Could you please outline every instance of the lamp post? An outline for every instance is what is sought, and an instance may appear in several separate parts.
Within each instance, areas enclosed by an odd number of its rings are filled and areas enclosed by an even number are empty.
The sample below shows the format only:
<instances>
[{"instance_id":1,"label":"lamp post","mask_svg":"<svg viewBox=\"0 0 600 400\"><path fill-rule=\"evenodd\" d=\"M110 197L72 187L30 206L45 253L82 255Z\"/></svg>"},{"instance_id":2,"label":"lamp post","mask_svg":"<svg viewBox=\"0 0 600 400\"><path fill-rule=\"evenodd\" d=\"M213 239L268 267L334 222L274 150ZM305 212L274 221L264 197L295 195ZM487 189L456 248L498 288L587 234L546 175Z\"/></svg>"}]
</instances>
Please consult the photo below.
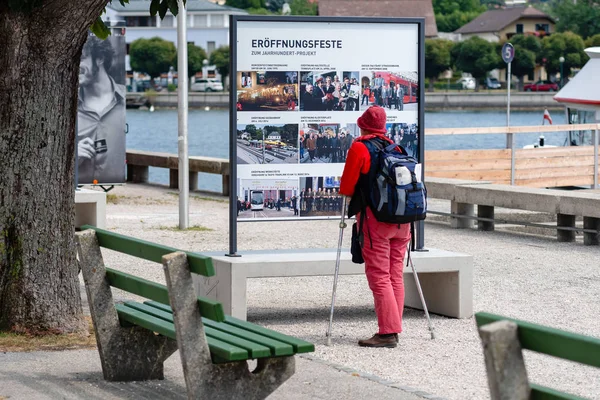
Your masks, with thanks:
<instances>
[{"instance_id":1,"label":"lamp post","mask_svg":"<svg viewBox=\"0 0 600 400\"><path fill-rule=\"evenodd\" d=\"M560 88L564 87L563 86L563 66L565 59L562 55L559 59L560 65Z\"/></svg>"}]
</instances>

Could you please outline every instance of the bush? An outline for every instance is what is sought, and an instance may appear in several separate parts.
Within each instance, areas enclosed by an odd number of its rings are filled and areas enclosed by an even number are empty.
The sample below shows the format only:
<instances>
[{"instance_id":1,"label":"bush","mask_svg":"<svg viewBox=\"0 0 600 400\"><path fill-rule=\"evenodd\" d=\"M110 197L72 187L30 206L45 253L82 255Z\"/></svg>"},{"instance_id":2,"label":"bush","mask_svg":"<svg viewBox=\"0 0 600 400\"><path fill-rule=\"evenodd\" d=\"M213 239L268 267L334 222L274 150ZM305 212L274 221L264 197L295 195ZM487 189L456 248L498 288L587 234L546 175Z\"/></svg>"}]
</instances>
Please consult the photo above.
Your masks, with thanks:
<instances>
[{"instance_id":1,"label":"bush","mask_svg":"<svg viewBox=\"0 0 600 400\"><path fill-rule=\"evenodd\" d=\"M173 92L177 90L177 86L175 84L171 83L169 84L168 84L167 88L168 92Z\"/></svg>"}]
</instances>

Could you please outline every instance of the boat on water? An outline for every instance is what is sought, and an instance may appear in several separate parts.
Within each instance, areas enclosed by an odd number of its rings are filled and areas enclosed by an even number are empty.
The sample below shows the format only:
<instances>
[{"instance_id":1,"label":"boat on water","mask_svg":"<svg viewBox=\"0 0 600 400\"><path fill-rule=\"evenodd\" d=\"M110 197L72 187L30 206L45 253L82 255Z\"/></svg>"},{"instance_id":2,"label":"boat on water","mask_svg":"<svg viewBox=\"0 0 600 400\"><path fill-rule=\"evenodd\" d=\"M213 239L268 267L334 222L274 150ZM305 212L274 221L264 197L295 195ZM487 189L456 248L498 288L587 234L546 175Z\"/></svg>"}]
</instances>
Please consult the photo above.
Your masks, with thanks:
<instances>
[{"instance_id":1,"label":"boat on water","mask_svg":"<svg viewBox=\"0 0 600 400\"><path fill-rule=\"evenodd\" d=\"M600 76L600 47L591 47L584 50L590 59L578 73L565 85L560 90L552 99L565 106L566 119L569 124L583 124L600 123L600 79L597 77ZM569 131L568 142L567 144L572 146L593 145L593 134L592 130L580 130L576 131Z\"/></svg>"}]
</instances>

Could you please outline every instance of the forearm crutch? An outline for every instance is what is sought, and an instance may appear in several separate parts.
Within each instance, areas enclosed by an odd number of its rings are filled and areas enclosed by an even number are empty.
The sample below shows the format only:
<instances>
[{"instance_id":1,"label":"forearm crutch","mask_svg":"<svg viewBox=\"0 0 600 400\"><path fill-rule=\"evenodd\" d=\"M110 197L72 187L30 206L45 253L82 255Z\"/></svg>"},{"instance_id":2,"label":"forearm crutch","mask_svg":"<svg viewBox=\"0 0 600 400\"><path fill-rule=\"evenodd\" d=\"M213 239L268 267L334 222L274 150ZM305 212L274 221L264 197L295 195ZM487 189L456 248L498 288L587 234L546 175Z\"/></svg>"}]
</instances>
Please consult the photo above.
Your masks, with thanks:
<instances>
[{"instance_id":1,"label":"forearm crutch","mask_svg":"<svg viewBox=\"0 0 600 400\"><path fill-rule=\"evenodd\" d=\"M426 304L418 276L417 272L412 261L410 247L408 247L407 258L407 264L410 263L415 281L422 305L428 322L429 329L431 336L431 340L435 339L434 329L432 325Z\"/></svg>"},{"instance_id":2,"label":"forearm crutch","mask_svg":"<svg viewBox=\"0 0 600 400\"><path fill-rule=\"evenodd\" d=\"M338 279L340 262L341 254L341 250L343 238L343 231L346 227L345 218L347 197L343 195L341 214L341 220L339 226L340 227L338 243L336 259L333 288L329 322L328 330L326 334L327 338L327 346L331 346L331 333L332 325L336 294L337 284Z\"/></svg>"}]
</instances>

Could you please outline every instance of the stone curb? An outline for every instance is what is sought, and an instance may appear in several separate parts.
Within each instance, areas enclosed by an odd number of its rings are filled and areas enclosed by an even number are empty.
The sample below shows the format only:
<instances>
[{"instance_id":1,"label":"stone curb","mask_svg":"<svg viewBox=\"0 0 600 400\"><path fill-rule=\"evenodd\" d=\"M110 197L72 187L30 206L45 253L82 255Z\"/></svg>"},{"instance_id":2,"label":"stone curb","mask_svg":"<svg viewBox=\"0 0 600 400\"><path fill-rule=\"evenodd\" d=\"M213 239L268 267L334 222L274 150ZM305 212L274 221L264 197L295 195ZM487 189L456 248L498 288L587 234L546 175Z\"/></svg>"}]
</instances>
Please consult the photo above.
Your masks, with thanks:
<instances>
[{"instance_id":1,"label":"stone curb","mask_svg":"<svg viewBox=\"0 0 600 400\"><path fill-rule=\"evenodd\" d=\"M320 358L307 354L302 354L297 356L299 357L331 367L342 372L345 372L354 376L365 379L390 387L404 391L429 400L449 400L448 398L440 397L412 387L402 385L399 383L385 379L375 375L364 372L339 364L330 362Z\"/></svg>"}]
</instances>

